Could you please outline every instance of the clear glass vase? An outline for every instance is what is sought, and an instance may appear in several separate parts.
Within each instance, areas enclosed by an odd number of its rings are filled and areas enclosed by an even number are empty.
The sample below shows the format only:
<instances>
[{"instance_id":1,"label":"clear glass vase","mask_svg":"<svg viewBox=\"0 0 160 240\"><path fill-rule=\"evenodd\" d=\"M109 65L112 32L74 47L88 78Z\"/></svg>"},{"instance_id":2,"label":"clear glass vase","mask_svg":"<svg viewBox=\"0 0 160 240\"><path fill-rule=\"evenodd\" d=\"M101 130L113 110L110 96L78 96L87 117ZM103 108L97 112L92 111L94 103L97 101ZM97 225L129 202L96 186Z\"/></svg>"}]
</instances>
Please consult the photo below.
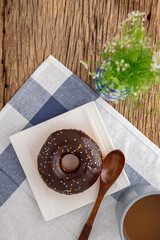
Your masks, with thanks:
<instances>
[{"instance_id":1,"label":"clear glass vase","mask_svg":"<svg viewBox=\"0 0 160 240\"><path fill-rule=\"evenodd\" d=\"M103 77L102 75L103 71L106 71L103 69L100 68L102 67L99 67L96 72L96 76L94 78L94 87L96 91L100 96L101 97L109 101L118 101L126 99L130 94L131 92L131 88L130 90L127 86L125 87L124 85L123 89L117 89L117 85L113 82L112 84L113 86L112 90L110 87L109 89L109 85L107 81L107 79L104 85L103 83L102 85L101 81Z\"/></svg>"}]
</instances>

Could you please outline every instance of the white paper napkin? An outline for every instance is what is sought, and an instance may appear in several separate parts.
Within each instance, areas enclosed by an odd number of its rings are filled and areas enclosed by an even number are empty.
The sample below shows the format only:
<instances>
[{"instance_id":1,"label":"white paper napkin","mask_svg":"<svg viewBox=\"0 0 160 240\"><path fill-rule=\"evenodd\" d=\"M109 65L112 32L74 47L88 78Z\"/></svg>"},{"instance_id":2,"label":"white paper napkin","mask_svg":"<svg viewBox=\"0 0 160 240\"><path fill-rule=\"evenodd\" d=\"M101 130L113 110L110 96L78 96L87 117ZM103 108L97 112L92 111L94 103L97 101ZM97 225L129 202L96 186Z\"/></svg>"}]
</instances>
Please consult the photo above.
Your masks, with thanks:
<instances>
[{"instance_id":1,"label":"white paper napkin","mask_svg":"<svg viewBox=\"0 0 160 240\"><path fill-rule=\"evenodd\" d=\"M40 124L18 133L10 137L11 142L14 148L28 180L36 199L43 216L46 221L50 220L94 201L95 201L98 192L99 184L99 179L94 185L84 192L82 193L67 196L56 192L48 188L42 180L39 175L37 168L37 156L43 144L49 135L53 132L57 130L70 128L84 131L86 133L98 143L104 156L108 153L114 149L111 141L101 117L94 101L89 103L68 112L58 116ZM127 187L130 183L124 170L118 179L108 192L107 195L113 193Z\"/></svg>"}]
</instances>

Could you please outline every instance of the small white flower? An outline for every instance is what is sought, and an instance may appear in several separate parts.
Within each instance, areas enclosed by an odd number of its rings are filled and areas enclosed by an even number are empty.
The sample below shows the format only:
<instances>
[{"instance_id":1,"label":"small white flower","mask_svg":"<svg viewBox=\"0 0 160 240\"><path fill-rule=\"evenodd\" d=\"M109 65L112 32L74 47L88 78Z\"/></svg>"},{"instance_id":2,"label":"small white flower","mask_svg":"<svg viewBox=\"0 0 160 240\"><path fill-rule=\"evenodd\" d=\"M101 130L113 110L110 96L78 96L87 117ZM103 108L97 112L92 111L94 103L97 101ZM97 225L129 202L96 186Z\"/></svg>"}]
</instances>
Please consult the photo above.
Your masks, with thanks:
<instances>
[{"instance_id":1,"label":"small white flower","mask_svg":"<svg viewBox=\"0 0 160 240\"><path fill-rule=\"evenodd\" d=\"M112 53L115 53L115 50L113 48Z\"/></svg>"},{"instance_id":2,"label":"small white flower","mask_svg":"<svg viewBox=\"0 0 160 240\"><path fill-rule=\"evenodd\" d=\"M132 20L133 23L138 20L137 19L135 16Z\"/></svg>"},{"instance_id":3,"label":"small white flower","mask_svg":"<svg viewBox=\"0 0 160 240\"><path fill-rule=\"evenodd\" d=\"M126 63L124 65L126 68L130 65Z\"/></svg>"},{"instance_id":4,"label":"small white flower","mask_svg":"<svg viewBox=\"0 0 160 240\"><path fill-rule=\"evenodd\" d=\"M117 45L115 41L114 43L113 41L112 46L116 46Z\"/></svg>"},{"instance_id":5,"label":"small white flower","mask_svg":"<svg viewBox=\"0 0 160 240\"><path fill-rule=\"evenodd\" d=\"M136 12L135 12L134 16L139 16L140 14L140 12L138 11Z\"/></svg>"},{"instance_id":6,"label":"small white flower","mask_svg":"<svg viewBox=\"0 0 160 240\"><path fill-rule=\"evenodd\" d=\"M124 63L124 59L122 59L121 61L122 65Z\"/></svg>"},{"instance_id":7,"label":"small white flower","mask_svg":"<svg viewBox=\"0 0 160 240\"><path fill-rule=\"evenodd\" d=\"M156 64L158 63L153 63L152 65L151 63L152 71L157 71L155 70L160 69L160 65Z\"/></svg>"},{"instance_id":8,"label":"small white flower","mask_svg":"<svg viewBox=\"0 0 160 240\"><path fill-rule=\"evenodd\" d=\"M122 44L120 48L123 49L124 45Z\"/></svg>"},{"instance_id":9,"label":"small white flower","mask_svg":"<svg viewBox=\"0 0 160 240\"><path fill-rule=\"evenodd\" d=\"M154 52L152 58L153 63L151 65L152 68L151 71L157 71L157 69L160 69L160 51L156 52Z\"/></svg>"},{"instance_id":10,"label":"small white flower","mask_svg":"<svg viewBox=\"0 0 160 240\"><path fill-rule=\"evenodd\" d=\"M119 72L120 71L120 67L118 67L115 69Z\"/></svg>"},{"instance_id":11,"label":"small white flower","mask_svg":"<svg viewBox=\"0 0 160 240\"><path fill-rule=\"evenodd\" d=\"M125 71L127 69L123 67L122 70L123 71Z\"/></svg>"},{"instance_id":12,"label":"small white flower","mask_svg":"<svg viewBox=\"0 0 160 240\"><path fill-rule=\"evenodd\" d=\"M121 23L125 23L129 21L131 19L127 18Z\"/></svg>"},{"instance_id":13,"label":"small white flower","mask_svg":"<svg viewBox=\"0 0 160 240\"><path fill-rule=\"evenodd\" d=\"M119 65L119 62L117 61L114 63L117 65Z\"/></svg>"},{"instance_id":14,"label":"small white flower","mask_svg":"<svg viewBox=\"0 0 160 240\"><path fill-rule=\"evenodd\" d=\"M127 45L128 49L131 45L129 44Z\"/></svg>"},{"instance_id":15,"label":"small white flower","mask_svg":"<svg viewBox=\"0 0 160 240\"><path fill-rule=\"evenodd\" d=\"M128 13L128 18L129 20L132 16L132 14L130 13Z\"/></svg>"},{"instance_id":16,"label":"small white flower","mask_svg":"<svg viewBox=\"0 0 160 240\"><path fill-rule=\"evenodd\" d=\"M145 18L142 18L142 22L146 21L145 20Z\"/></svg>"}]
</instances>

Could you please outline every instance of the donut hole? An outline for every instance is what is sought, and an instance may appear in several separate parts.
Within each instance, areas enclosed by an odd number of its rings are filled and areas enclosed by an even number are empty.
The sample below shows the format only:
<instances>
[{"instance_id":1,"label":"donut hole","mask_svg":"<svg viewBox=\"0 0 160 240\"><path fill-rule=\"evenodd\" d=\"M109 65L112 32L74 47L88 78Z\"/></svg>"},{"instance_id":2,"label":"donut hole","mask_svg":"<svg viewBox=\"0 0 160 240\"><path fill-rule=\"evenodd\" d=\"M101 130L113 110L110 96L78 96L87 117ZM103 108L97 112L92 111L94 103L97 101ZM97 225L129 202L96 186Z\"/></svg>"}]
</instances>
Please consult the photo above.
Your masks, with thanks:
<instances>
[{"instance_id":1,"label":"donut hole","mask_svg":"<svg viewBox=\"0 0 160 240\"><path fill-rule=\"evenodd\" d=\"M76 170L79 166L80 165L80 161L78 157L75 155L71 154L67 154L63 156L61 160L61 165L62 169L66 172L72 172Z\"/></svg>"}]
</instances>

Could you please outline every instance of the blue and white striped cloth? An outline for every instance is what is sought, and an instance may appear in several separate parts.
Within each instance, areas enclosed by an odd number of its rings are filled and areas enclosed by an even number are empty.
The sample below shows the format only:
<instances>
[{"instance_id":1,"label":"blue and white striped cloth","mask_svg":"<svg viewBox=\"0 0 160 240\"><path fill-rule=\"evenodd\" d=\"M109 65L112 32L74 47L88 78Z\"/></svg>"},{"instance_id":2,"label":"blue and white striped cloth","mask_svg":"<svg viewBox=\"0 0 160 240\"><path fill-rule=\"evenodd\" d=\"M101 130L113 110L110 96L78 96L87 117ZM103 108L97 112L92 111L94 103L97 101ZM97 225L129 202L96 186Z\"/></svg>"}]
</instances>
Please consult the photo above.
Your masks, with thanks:
<instances>
[{"instance_id":1,"label":"blue and white striped cloth","mask_svg":"<svg viewBox=\"0 0 160 240\"><path fill-rule=\"evenodd\" d=\"M51 55L33 74L9 102L0 112L0 210L0 240L46 240L75 240L77 239L86 220L92 208L93 204L88 205L46 223L42 216L18 159L9 140L9 136L21 130L37 124L91 101L95 101L110 136L115 147L121 149L125 154L127 162L125 166L125 170L132 185L137 183L140 184L151 184L160 188L160 149L150 141L132 125L115 110L101 98L81 80L54 58ZM92 240L120 240L116 218L115 210L117 199L120 193L118 192L104 199L96 219L90 238Z\"/></svg>"}]
</instances>

